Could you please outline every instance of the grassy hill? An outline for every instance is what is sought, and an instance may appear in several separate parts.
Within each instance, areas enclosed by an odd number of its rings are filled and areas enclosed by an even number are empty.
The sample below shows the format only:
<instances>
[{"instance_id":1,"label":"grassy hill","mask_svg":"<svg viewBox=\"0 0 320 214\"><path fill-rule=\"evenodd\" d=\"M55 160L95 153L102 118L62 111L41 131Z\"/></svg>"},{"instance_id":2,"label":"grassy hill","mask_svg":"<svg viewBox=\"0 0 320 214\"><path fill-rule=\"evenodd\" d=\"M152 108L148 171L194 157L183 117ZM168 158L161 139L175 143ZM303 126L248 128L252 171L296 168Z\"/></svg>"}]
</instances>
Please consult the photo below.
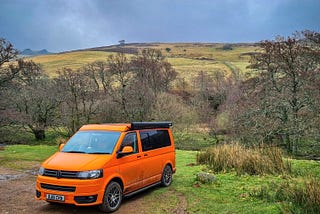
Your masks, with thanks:
<instances>
[{"instance_id":1,"label":"grassy hill","mask_svg":"<svg viewBox=\"0 0 320 214\"><path fill-rule=\"evenodd\" d=\"M56 72L64 67L73 69L77 69L89 63L99 60L106 60L106 59L111 53L104 52L98 51L74 51L76 52L60 53L56 54L46 55L32 57L26 58L33 60L33 61L42 65L44 69L49 75L54 76Z\"/></svg>"},{"instance_id":2,"label":"grassy hill","mask_svg":"<svg viewBox=\"0 0 320 214\"><path fill-rule=\"evenodd\" d=\"M197 43L138 43L136 44L116 45L69 52L42 56L37 56L28 58L38 63L42 64L44 68L50 75L54 75L56 71L64 67L75 69L97 60L106 60L109 55L118 52L123 52L131 56L140 50L148 48L160 49L167 59L179 73L181 77L190 82L194 76L201 71L207 72L211 74L218 70L225 72L227 74L232 74L243 75L248 71L246 67L250 58L251 53L258 50L258 47L254 44L231 44Z\"/></svg>"}]
</instances>

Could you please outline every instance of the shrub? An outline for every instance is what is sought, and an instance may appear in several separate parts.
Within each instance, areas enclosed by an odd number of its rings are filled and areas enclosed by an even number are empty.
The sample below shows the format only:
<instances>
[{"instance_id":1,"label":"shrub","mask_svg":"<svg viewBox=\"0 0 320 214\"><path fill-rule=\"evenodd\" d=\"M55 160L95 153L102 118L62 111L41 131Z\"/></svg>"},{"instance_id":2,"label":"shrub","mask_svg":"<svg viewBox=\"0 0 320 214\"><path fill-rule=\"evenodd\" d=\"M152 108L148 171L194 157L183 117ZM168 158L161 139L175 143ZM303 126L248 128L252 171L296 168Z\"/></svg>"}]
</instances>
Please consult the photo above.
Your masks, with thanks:
<instances>
[{"instance_id":1,"label":"shrub","mask_svg":"<svg viewBox=\"0 0 320 214\"><path fill-rule=\"evenodd\" d=\"M320 213L320 185L316 178L312 178L304 183L301 187L301 185L294 185L288 195L289 195L289 199L293 204L293 208L301 208L302 211L306 213Z\"/></svg>"},{"instance_id":2,"label":"shrub","mask_svg":"<svg viewBox=\"0 0 320 214\"><path fill-rule=\"evenodd\" d=\"M233 50L233 48L232 44L224 44L222 48L222 50Z\"/></svg>"},{"instance_id":3,"label":"shrub","mask_svg":"<svg viewBox=\"0 0 320 214\"><path fill-rule=\"evenodd\" d=\"M261 188L253 190L250 194L252 196L261 199L265 199L271 202L281 202L282 208L284 213L304 213L313 214L320 213L320 186L319 181L315 178L310 178L302 183L295 181L288 181L278 184L272 183L266 186L262 186Z\"/></svg>"},{"instance_id":4,"label":"shrub","mask_svg":"<svg viewBox=\"0 0 320 214\"><path fill-rule=\"evenodd\" d=\"M59 136L56 140L56 144L60 146L61 144L65 144L66 143L68 139L60 137Z\"/></svg>"},{"instance_id":5,"label":"shrub","mask_svg":"<svg viewBox=\"0 0 320 214\"><path fill-rule=\"evenodd\" d=\"M225 144L221 145L217 145L197 154L197 162L200 164L207 164L210 168L216 172L229 172L235 170L238 175L247 174L251 175L272 174L282 174L287 172L291 172L291 164L287 161L283 161L282 152L279 148L275 147L263 147L247 148L242 146L238 144Z\"/></svg>"}]
</instances>

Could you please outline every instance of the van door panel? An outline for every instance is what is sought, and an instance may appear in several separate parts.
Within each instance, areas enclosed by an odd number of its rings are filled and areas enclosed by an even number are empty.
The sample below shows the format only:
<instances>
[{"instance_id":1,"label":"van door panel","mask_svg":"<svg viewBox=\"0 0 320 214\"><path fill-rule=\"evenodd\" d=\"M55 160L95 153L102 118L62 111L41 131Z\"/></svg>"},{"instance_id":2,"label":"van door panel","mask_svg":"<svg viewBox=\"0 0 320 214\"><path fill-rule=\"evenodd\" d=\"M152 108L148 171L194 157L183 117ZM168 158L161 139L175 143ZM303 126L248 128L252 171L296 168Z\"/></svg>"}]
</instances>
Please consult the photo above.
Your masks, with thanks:
<instances>
[{"instance_id":1,"label":"van door panel","mask_svg":"<svg viewBox=\"0 0 320 214\"><path fill-rule=\"evenodd\" d=\"M122 142L120 148L121 151L124 146L132 146L134 150L134 154L129 154L125 156L118 158L119 170L124 180L124 187L125 185L124 193L127 193L138 189L142 187L143 185L143 160L142 155L140 152L140 148L138 148L138 140L136 132L130 132L125 135Z\"/></svg>"},{"instance_id":2,"label":"van door panel","mask_svg":"<svg viewBox=\"0 0 320 214\"><path fill-rule=\"evenodd\" d=\"M148 185L160 181L162 172L163 165L163 161L162 152L158 150L151 150L153 151L143 152L143 166L144 164L143 175L144 185Z\"/></svg>"},{"instance_id":3,"label":"van door panel","mask_svg":"<svg viewBox=\"0 0 320 214\"><path fill-rule=\"evenodd\" d=\"M138 189L142 187L143 183L142 165L142 158L141 154L137 153L139 154L128 155L130 156L121 157L119 160L119 170L124 180L126 188L124 193L130 192Z\"/></svg>"}]
</instances>

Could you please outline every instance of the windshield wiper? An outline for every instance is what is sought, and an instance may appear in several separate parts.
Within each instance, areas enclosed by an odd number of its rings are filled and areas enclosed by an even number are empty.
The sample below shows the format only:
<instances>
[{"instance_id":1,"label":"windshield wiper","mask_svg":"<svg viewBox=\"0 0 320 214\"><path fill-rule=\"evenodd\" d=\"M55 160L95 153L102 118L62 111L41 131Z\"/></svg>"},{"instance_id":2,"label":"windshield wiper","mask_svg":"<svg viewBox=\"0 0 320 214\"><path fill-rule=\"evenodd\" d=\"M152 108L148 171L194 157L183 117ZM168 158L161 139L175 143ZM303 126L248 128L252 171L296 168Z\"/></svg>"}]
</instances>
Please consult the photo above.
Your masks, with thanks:
<instances>
[{"instance_id":1,"label":"windshield wiper","mask_svg":"<svg viewBox=\"0 0 320 214\"><path fill-rule=\"evenodd\" d=\"M93 152L91 153L91 152L87 154L110 154L112 153L106 152Z\"/></svg>"},{"instance_id":2,"label":"windshield wiper","mask_svg":"<svg viewBox=\"0 0 320 214\"><path fill-rule=\"evenodd\" d=\"M85 153L87 152L79 151L64 151L62 152L71 153Z\"/></svg>"}]
</instances>

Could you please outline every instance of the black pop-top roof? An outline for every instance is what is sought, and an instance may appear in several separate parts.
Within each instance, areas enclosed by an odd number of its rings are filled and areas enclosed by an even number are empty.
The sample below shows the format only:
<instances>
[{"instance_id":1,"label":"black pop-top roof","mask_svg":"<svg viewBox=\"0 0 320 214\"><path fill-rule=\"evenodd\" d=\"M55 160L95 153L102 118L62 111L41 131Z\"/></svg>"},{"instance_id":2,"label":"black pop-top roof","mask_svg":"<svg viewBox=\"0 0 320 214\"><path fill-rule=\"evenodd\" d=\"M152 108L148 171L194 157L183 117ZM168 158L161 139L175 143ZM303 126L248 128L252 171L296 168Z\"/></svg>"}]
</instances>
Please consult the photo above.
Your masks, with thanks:
<instances>
[{"instance_id":1,"label":"black pop-top roof","mask_svg":"<svg viewBox=\"0 0 320 214\"><path fill-rule=\"evenodd\" d=\"M132 122L131 125L131 129L134 130L144 129L161 128L170 128L172 126L172 122L166 121L162 122Z\"/></svg>"}]
</instances>

